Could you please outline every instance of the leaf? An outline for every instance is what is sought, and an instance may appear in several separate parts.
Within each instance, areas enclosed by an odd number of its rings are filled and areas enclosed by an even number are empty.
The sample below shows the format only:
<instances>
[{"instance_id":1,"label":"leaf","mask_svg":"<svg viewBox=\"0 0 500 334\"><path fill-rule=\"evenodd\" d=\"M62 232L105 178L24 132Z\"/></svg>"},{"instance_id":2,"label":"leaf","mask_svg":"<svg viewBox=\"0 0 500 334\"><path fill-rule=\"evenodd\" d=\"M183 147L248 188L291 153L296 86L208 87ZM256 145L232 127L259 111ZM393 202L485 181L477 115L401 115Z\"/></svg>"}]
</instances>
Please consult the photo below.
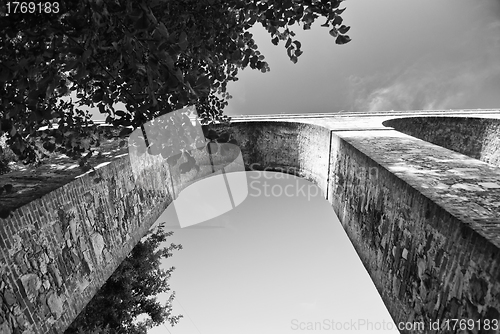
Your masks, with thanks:
<instances>
[{"instance_id":1,"label":"leaf","mask_svg":"<svg viewBox=\"0 0 500 334\"><path fill-rule=\"evenodd\" d=\"M210 89L211 83L209 77L205 75L203 75L199 77L196 82L195 87L192 88L196 90L197 91L199 91L208 93L209 89Z\"/></svg>"},{"instance_id":2,"label":"leaf","mask_svg":"<svg viewBox=\"0 0 500 334\"><path fill-rule=\"evenodd\" d=\"M274 13L273 9L268 9L265 13L265 15L266 19L271 20L275 19L274 18Z\"/></svg>"},{"instance_id":3,"label":"leaf","mask_svg":"<svg viewBox=\"0 0 500 334\"><path fill-rule=\"evenodd\" d=\"M7 219L10 215L10 213L11 211L7 209L1 209L0 212L0 218L5 219Z\"/></svg>"},{"instance_id":4,"label":"leaf","mask_svg":"<svg viewBox=\"0 0 500 334\"><path fill-rule=\"evenodd\" d=\"M334 28L332 28L329 32L330 35L334 37L337 37L338 35L338 31Z\"/></svg>"},{"instance_id":5,"label":"leaf","mask_svg":"<svg viewBox=\"0 0 500 334\"><path fill-rule=\"evenodd\" d=\"M278 45L279 41L279 38L278 37L274 37L272 40L272 42L274 45Z\"/></svg>"},{"instance_id":6,"label":"leaf","mask_svg":"<svg viewBox=\"0 0 500 334\"><path fill-rule=\"evenodd\" d=\"M292 42L292 39L290 38L288 38L287 43L286 41L285 48L287 48L288 49Z\"/></svg>"},{"instance_id":7,"label":"leaf","mask_svg":"<svg viewBox=\"0 0 500 334\"><path fill-rule=\"evenodd\" d=\"M75 68L79 63L80 62L76 59L72 60L70 60L66 61L65 65L63 69L65 70L63 71L69 71Z\"/></svg>"},{"instance_id":8,"label":"leaf","mask_svg":"<svg viewBox=\"0 0 500 334\"><path fill-rule=\"evenodd\" d=\"M294 41L293 43L295 44L298 49L302 48L301 47L301 43L298 41Z\"/></svg>"},{"instance_id":9,"label":"leaf","mask_svg":"<svg viewBox=\"0 0 500 334\"><path fill-rule=\"evenodd\" d=\"M124 137L128 136L133 130L129 128L126 128L122 129L119 133L119 137L123 138Z\"/></svg>"},{"instance_id":10,"label":"leaf","mask_svg":"<svg viewBox=\"0 0 500 334\"><path fill-rule=\"evenodd\" d=\"M163 22L162 22L158 25L157 29L163 37L168 38L169 36L168 30L167 29Z\"/></svg>"},{"instance_id":11,"label":"leaf","mask_svg":"<svg viewBox=\"0 0 500 334\"><path fill-rule=\"evenodd\" d=\"M13 185L11 184L5 184L3 188L5 189L6 193L12 193L13 191Z\"/></svg>"},{"instance_id":12,"label":"leaf","mask_svg":"<svg viewBox=\"0 0 500 334\"><path fill-rule=\"evenodd\" d=\"M82 55L84 53L84 49L80 47L70 47L72 48L68 48L67 51L74 54L78 55Z\"/></svg>"},{"instance_id":13,"label":"leaf","mask_svg":"<svg viewBox=\"0 0 500 334\"><path fill-rule=\"evenodd\" d=\"M345 44L351 41L350 37L348 36L343 35L339 35L336 40L335 42L340 45Z\"/></svg>"},{"instance_id":14,"label":"leaf","mask_svg":"<svg viewBox=\"0 0 500 334\"><path fill-rule=\"evenodd\" d=\"M233 52L231 56L232 60L232 61L237 62L241 57L241 53L239 49L238 49L234 52Z\"/></svg>"},{"instance_id":15,"label":"leaf","mask_svg":"<svg viewBox=\"0 0 500 334\"><path fill-rule=\"evenodd\" d=\"M229 133L225 132L223 133L218 137L217 142L222 143L226 143L228 142L230 137Z\"/></svg>"},{"instance_id":16,"label":"leaf","mask_svg":"<svg viewBox=\"0 0 500 334\"><path fill-rule=\"evenodd\" d=\"M92 52L91 49L86 49L88 50L85 50L82 56L82 62L84 62L90 57Z\"/></svg>"},{"instance_id":17,"label":"leaf","mask_svg":"<svg viewBox=\"0 0 500 334\"><path fill-rule=\"evenodd\" d=\"M340 27L339 27L338 31L342 34L346 34L350 29L350 27L343 25Z\"/></svg>"},{"instance_id":18,"label":"leaf","mask_svg":"<svg viewBox=\"0 0 500 334\"><path fill-rule=\"evenodd\" d=\"M182 31L180 35L179 36L178 44L182 51L186 50L188 46L187 35L185 31Z\"/></svg>"},{"instance_id":19,"label":"leaf","mask_svg":"<svg viewBox=\"0 0 500 334\"><path fill-rule=\"evenodd\" d=\"M147 30L149 27L150 22L149 21L147 17L143 12L142 14L135 23L135 25L134 25L137 30Z\"/></svg>"},{"instance_id":20,"label":"leaf","mask_svg":"<svg viewBox=\"0 0 500 334\"><path fill-rule=\"evenodd\" d=\"M205 136L208 139L212 141L212 140L216 140L219 136L216 131L215 131L211 129L210 129Z\"/></svg>"},{"instance_id":21,"label":"leaf","mask_svg":"<svg viewBox=\"0 0 500 334\"><path fill-rule=\"evenodd\" d=\"M347 8L342 8L344 9L338 9L334 12L338 15L339 15L343 13L346 9Z\"/></svg>"},{"instance_id":22,"label":"leaf","mask_svg":"<svg viewBox=\"0 0 500 334\"><path fill-rule=\"evenodd\" d=\"M343 21L342 17L341 17L338 15L336 15L332 23L334 24L332 25L338 26L336 25L341 25L341 24Z\"/></svg>"},{"instance_id":23,"label":"leaf","mask_svg":"<svg viewBox=\"0 0 500 334\"><path fill-rule=\"evenodd\" d=\"M0 130L4 132L9 132L12 127L12 121L9 119L5 119L0 122Z\"/></svg>"},{"instance_id":24,"label":"leaf","mask_svg":"<svg viewBox=\"0 0 500 334\"><path fill-rule=\"evenodd\" d=\"M115 113L115 115L122 117L126 115L126 112L123 110L116 110Z\"/></svg>"},{"instance_id":25,"label":"leaf","mask_svg":"<svg viewBox=\"0 0 500 334\"><path fill-rule=\"evenodd\" d=\"M96 103L102 101L104 95L104 91L102 89L98 89L98 90L94 92L94 94L92 98L92 101Z\"/></svg>"},{"instance_id":26,"label":"leaf","mask_svg":"<svg viewBox=\"0 0 500 334\"><path fill-rule=\"evenodd\" d=\"M0 68L0 82L7 82L9 79L10 70L6 68L2 68L1 70Z\"/></svg>"},{"instance_id":27,"label":"leaf","mask_svg":"<svg viewBox=\"0 0 500 334\"><path fill-rule=\"evenodd\" d=\"M43 146L43 148L50 152L54 152L56 148L56 145L53 143L49 142L45 142L42 146Z\"/></svg>"},{"instance_id":28,"label":"leaf","mask_svg":"<svg viewBox=\"0 0 500 334\"><path fill-rule=\"evenodd\" d=\"M211 142L207 143L207 152L210 154L216 154L218 150L218 144L215 142Z\"/></svg>"}]
</instances>

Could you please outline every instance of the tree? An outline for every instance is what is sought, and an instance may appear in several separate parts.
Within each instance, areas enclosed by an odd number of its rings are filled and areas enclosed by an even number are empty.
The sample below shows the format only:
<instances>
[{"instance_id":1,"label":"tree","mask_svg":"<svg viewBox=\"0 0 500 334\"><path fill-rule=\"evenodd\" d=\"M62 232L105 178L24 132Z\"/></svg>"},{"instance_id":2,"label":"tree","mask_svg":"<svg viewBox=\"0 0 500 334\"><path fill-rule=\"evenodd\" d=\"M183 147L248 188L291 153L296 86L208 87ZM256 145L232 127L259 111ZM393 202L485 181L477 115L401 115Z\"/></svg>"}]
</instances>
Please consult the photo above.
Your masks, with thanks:
<instances>
[{"instance_id":1,"label":"tree","mask_svg":"<svg viewBox=\"0 0 500 334\"><path fill-rule=\"evenodd\" d=\"M176 324L182 316L172 316L172 302L176 293L171 294L166 304L162 305L154 296L160 293L171 291L168 281L175 266L163 271L160 267L161 259L172 257L172 251L182 249L181 245L172 244L166 248L159 248L161 243L171 236L174 232L165 232L162 225L153 232L149 232L147 238L136 245L132 251L116 270L66 331L66 334L82 333L139 334L145 334L149 328L160 325L167 321L172 325ZM137 322L137 318L142 314L148 315L146 320Z\"/></svg>"},{"instance_id":2,"label":"tree","mask_svg":"<svg viewBox=\"0 0 500 334\"><path fill-rule=\"evenodd\" d=\"M149 120L187 105L195 104L200 117L205 124L229 119L222 112L230 96L226 89L228 82L237 80L238 71L247 67L265 72L269 70L269 66L260 52L249 29L258 22L269 32L273 45L282 42L291 61L296 62L302 53L301 45L291 27L296 23L307 29L320 17L338 45L351 41L347 34L349 27L342 24L340 4L343 0L136 0L60 0L41 4L26 2L1 2L0 11L0 134L7 133L9 145L18 157L27 163L39 161L43 156L34 143L41 140L46 150L60 152L84 161L99 143L89 114L81 110L82 106L98 107L108 122L117 126L139 127ZM48 132L39 131L41 127L59 125ZM117 102L125 103L125 110L114 109ZM68 100L68 93L76 94L76 101Z\"/></svg>"}]
</instances>

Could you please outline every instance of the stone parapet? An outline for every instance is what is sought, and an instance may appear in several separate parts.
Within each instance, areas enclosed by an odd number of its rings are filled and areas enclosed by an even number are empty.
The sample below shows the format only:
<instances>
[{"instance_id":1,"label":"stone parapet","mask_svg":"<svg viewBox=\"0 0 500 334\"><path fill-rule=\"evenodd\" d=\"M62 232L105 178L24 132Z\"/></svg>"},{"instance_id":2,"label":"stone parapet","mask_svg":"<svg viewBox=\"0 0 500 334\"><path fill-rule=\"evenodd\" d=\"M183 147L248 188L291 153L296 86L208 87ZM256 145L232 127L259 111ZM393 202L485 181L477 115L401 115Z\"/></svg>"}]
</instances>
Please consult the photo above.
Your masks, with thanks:
<instances>
[{"instance_id":1,"label":"stone parapet","mask_svg":"<svg viewBox=\"0 0 500 334\"><path fill-rule=\"evenodd\" d=\"M466 128L463 117L480 118L493 124L500 118L498 110L433 111L254 116L235 118L230 126L219 126L232 133L239 143L246 169L284 172L303 177L317 184L337 215L395 321L428 321L453 318L482 320L500 318L500 168L492 160L476 161L474 153L461 154L458 145L474 151L474 143L462 141L449 145L450 139L441 139L435 117L447 118L440 124L454 124L456 130ZM60 162L30 174L7 174L0 177L0 185L14 184L13 192L0 196L0 208L14 209L11 218L0 220L0 267L1 277L0 332L60 333L66 328L174 198L170 174L162 159L150 156L141 161L143 173L136 179L127 152L110 141L110 156L93 164L101 166L96 172L83 175L75 168L67 168L73 162ZM496 144L490 144L490 157L495 155ZM496 137L488 135L493 143Z\"/></svg>"}]
</instances>

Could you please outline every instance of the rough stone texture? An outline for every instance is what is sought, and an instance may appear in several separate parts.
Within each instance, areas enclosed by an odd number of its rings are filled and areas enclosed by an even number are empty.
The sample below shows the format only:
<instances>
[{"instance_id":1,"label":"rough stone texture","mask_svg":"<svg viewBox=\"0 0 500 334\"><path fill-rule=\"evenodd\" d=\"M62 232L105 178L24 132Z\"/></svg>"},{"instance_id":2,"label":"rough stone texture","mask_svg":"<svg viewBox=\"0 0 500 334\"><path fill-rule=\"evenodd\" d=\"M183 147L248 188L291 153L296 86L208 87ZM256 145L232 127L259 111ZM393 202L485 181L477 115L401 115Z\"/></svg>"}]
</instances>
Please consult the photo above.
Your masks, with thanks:
<instances>
[{"instance_id":1,"label":"rough stone texture","mask_svg":"<svg viewBox=\"0 0 500 334\"><path fill-rule=\"evenodd\" d=\"M390 165L379 164L353 146L360 143L351 139L354 144L335 137L337 150L332 150L332 161L336 162L330 170L332 180L331 191L332 205L395 321L431 321L455 318L481 320L493 317L498 320L500 305L500 285L499 274L500 254L498 246L499 209L480 206L468 200L469 193L465 190L447 188L432 199L425 195L430 192L415 174L398 175L390 170ZM436 168L435 172L443 184L452 182L460 185L461 177L450 177ZM450 214L456 209L453 202L446 202L447 195L460 197L462 216ZM497 191L489 200L499 203L500 195ZM378 144L372 137L369 145L357 147L370 148ZM419 150L418 143L408 143L404 146ZM457 159L454 166L463 166L466 161ZM500 175L496 170L494 175L498 179ZM384 154L386 150L371 155ZM438 201L438 196L443 196L443 200ZM420 177L430 177L427 173ZM402 146L393 142L393 146ZM365 172L371 169L372 173Z\"/></svg>"},{"instance_id":2,"label":"rough stone texture","mask_svg":"<svg viewBox=\"0 0 500 334\"><path fill-rule=\"evenodd\" d=\"M81 172L77 169L64 168L75 162L63 161L51 169L67 171L62 176L55 173L47 175L47 165L42 169L45 174L41 176L34 187L0 197L0 206L15 209L10 218L0 220L0 289L4 301L0 306L0 318L9 320L0 324L0 333L61 333L71 322L165 209L172 200L171 191L167 183L168 171L161 160L153 160L147 173L143 173L136 181L133 175L131 163L127 156L116 155L118 141L107 145L111 153L107 159L110 163L96 170L95 174L88 173L75 179ZM24 183L21 172L0 176L0 184L12 182ZM59 188L44 185L43 181L54 182ZM102 163L103 159L94 161L95 165ZM44 196L39 197L40 192L46 192ZM30 199L28 204L21 205Z\"/></svg>"},{"instance_id":3,"label":"rough stone texture","mask_svg":"<svg viewBox=\"0 0 500 334\"><path fill-rule=\"evenodd\" d=\"M38 296L39 290L42 284L41 283L39 276L37 274L29 273L31 274L26 274L21 277L20 279L22 283L22 286L29 300L33 300Z\"/></svg>"},{"instance_id":4,"label":"rough stone texture","mask_svg":"<svg viewBox=\"0 0 500 334\"><path fill-rule=\"evenodd\" d=\"M63 312L63 301L62 299L58 297L56 293L52 292L46 299L46 302L50 310L54 315L57 318L59 318Z\"/></svg>"},{"instance_id":5,"label":"rough stone texture","mask_svg":"<svg viewBox=\"0 0 500 334\"><path fill-rule=\"evenodd\" d=\"M384 112L376 114L288 115L240 118L227 128L240 142L246 169L277 171L294 174L315 182L331 203L395 321L429 320L458 318L479 319L500 319L500 169L479 161L385 127L382 122L396 118L408 117L408 113ZM74 179L76 172L68 172L62 181L55 175L43 175L35 186L0 198L0 205L16 209L12 217L0 221L0 320L0 333L60 333L65 329L172 200L175 188L162 160L150 156L134 160L118 151L108 159L109 164L90 174ZM498 118L498 111L443 112L424 112L429 116L446 115ZM183 175L180 184L191 181L201 175ZM11 175L0 176L0 184L17 180ZM43 182L49 176L59 187L45 187ZM17 174L20 189L26 181ZM137 181L133 171L142 171Z\"/></svg>"},{"instance_id":6,"label":"rough stone texture","mask_svg":"<svg viewBox=\"0 0 500 334\"><path fill-rule=\"evenodd\" d=\"M479 320L500 319L500 191L500 170L485 163L385 128L382 122L393 117L367 115L363 117L349 115L329 117L294 117L293 121L319 125L332 130L327 196L396 323L411 321L430 321L455 318ZM276 149L269 134L279 132L287 120L275 119L268 123L247 118L248 125L234 124L233 128L246 128L241 133L256 133L254 126L258 125L260 138L264 133L269 139L254 146L252 154L246 155L247 161L262 161L262 169L272 165L278 171L282 160L285 166L291 165L286 158L290 148ZM268 151L279 156L269 159ZM322 150L315 144L310 150ZM300 128L296 124L287 126L293 128ZM312 159L309 166L318 163Z\"/></svg>"},{"instance_id":7,"label":"rough stone texture","mask_svg":"<svg viewBox=\"0 0 500 334\"><path fill-rule=\"evenodd\" d=\"M403 118L391 120L384 122L385 126L392 127L399 131L468 156L500 167L500 120L468 117L413 117L411 118Z\"/></svg>"},{"instance_id":8,"label":"rough stone texture","mask_svg":"<svg viewBox=\"0 0 500 334\"><path fill-rule=\"evenodd\" d=\"M258 122L233 123L228 127L224 126L225 131L232 133L237 140L242 151L246 170L261 170L281 172L291 174L302 177L317 184L321 191L326 195L327 185L326 172L328 168L330 133L327 129L313 125L289 122Z\"/></svg>"},{"instance_id":9,"label":"rough stone texture","mask_svg":"<svg viewBox=\"0 0 500 334\"><path fill-rule=\"evenodd\" d=\"M0 186L7 184L12 184L13 190L11 193L3 192L0 197L2 209L15 209L24 205L74 180L75 178L84 174L78 166L78 162L71 159L63 155L56 155L45 162L42 166L36 167L27 166L15 171L0 176ZM116 136L120 130L113 129L109 127L102 127L100 133L100 145L93 157L89 159L90 164L96 168L100 168L126 153L128 150L120 145L120 140L116 140ZM100 156L96 153L103 154Z\"/></svg>"}]
</instances>

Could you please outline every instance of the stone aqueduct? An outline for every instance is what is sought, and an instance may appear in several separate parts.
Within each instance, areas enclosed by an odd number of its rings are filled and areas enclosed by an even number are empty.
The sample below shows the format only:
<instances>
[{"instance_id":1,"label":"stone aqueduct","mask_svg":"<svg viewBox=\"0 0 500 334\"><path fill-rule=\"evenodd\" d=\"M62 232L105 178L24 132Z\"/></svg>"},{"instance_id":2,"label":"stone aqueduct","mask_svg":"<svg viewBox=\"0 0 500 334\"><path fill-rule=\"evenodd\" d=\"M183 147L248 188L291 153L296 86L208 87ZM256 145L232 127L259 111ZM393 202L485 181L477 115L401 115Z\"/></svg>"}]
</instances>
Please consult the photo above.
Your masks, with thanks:
<instances>
[{"instance_id":1,"label":"stone aqueduct","mask_svg":"<svg viewBox=\"0 0 500 334\"><path fill-rule=\"evenodd\" d=\"M267 170L295 170L296 174L317 184L337 215L395 321L430 320L447 318L500 319L500 112L496 110L464 110L460 111L435 111L256 116L236 118L228 128L238 140L246 166L253 164ZM13 191L0 195L0 207L14 210L9 218L0 220L0 322L0 333L62 333L149 228L172 201L168 171L161 160L149 160L140 182L134 182L131 163L126 151L111 140L102 145L107 154L103 160L92 159L98 171L83 175L70 161L56 160L31 172L19 171L0 176L0 185L13 184Z\"/></svg>"}]
</instances>

